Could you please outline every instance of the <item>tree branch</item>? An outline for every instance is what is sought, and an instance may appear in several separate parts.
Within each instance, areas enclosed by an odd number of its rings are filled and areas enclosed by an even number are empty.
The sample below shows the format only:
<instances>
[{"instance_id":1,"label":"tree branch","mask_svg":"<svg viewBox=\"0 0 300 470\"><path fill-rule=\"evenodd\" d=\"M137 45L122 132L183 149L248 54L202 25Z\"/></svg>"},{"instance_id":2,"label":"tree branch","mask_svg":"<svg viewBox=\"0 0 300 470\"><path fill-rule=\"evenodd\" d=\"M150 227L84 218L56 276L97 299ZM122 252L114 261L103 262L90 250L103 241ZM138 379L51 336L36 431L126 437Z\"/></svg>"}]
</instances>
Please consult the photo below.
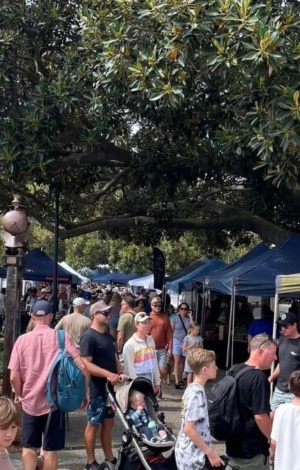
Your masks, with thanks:
<instances>
[{"instance_id":1,"label":"tree branch","mask_svg":"<svg viewBox=\"0 0 300 470\"><path fill-rule=\"evenodd\" d=\"M88 165L98 165L102 164L106 166L127 166L132 160L131 152L120 148L108 141L104 140L99 144L95 150L91 152L75 153L56 159L53 164L52 171L56 173L67 170L71 168L74 169L74 166L81 167Z\"/></svg>"}]
</instances>

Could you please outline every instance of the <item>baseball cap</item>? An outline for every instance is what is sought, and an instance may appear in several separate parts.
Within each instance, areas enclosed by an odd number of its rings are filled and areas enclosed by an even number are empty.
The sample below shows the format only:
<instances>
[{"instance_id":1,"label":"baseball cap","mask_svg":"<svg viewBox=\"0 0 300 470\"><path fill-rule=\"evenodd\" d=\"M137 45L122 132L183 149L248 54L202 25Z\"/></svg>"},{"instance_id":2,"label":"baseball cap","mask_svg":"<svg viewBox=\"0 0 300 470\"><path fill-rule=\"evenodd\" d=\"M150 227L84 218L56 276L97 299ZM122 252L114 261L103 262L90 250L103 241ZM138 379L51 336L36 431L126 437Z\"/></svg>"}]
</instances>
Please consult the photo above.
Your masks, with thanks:
<instances>
[{"instance_id":1,"label":"baseball cap","mask_svg":"<svg viewBox=\"0 0 300 470\"><path fill-rule=\"evenodd\" d=\"M147 313L143 312L140 312L136 314L134 319L135 323L141 323L147 321L147 320L151 320L151 318Z\"/></svg>"},{"instance_id":2,"label":"baseball cap","mask_svg":"<svg viewBox=\"0 0 300 470\"><path fill-rule=\"evenodd\" d=\"M32 314L36 316L44 316L48 315L52 313L52 309L51 305L48 301L44 300L39 300L33 305L32 310Z\"/></svg>"},{"instance_id":3,"label":"baseball cap","mask_svg":"<svg viewBox=\"0 0 300 470\"><path fill-rule=\"evenodd\" d=\"M49 290L46 288L42 288L40 292L43 293L49 293Z\"/></svg>"},{"instance_id":4,"label":"baseball cap","mask_svg":"<svg viewBox=\"0 0 300 470\"><path fill-rule=\"evenodd\" d=\"M161 298L157 296L158 297L154 297L151 301L151 305L160 304L162 304L162 302Z\"/></svg>"},{"instance_id":5,"label":"baseball cap","mask_svg":"<svg viewBox=\"0 0 300 470\"><path fill-rule=\"evenodd\" d=\"M112 306L108 306L105 301L101 300L92 305L90 309L90 315L94 315L97 312L105 312L111 309Z\"/></svg>"},{"instance_id":6,"label":"baseball cap","mask_svg":"<svg viewBox=\"0 0 300 470\"><path fill-rule=\"evenodd\" d=\"M89 300L91 300L92 294L90 291L85 291L83 295L83 298Z\"/></svg>"},{"instance_id":7,"label":"baseball cap","mask_svg":"<svg viewBox=\"0 0 300 470\"><path fill-rule=\"evenodd\" d=\"M294 313L290 312L286 312L288 313L283 313L277 321L278 324L282 326L287 326L285 325L297 323L297 317Z\"/></svg>"},{"instance_id":8,"label":"baseball cap","mask_svg":"<svg viewBox=\"0 0 300 470\"><path fill-rule=\"evenodd\" d=\"M88 302L83 298L79 297L78 297L73 300L73 306L75 307L83 305L87 305L90 303Z\"/></svg>"}]
</instances>

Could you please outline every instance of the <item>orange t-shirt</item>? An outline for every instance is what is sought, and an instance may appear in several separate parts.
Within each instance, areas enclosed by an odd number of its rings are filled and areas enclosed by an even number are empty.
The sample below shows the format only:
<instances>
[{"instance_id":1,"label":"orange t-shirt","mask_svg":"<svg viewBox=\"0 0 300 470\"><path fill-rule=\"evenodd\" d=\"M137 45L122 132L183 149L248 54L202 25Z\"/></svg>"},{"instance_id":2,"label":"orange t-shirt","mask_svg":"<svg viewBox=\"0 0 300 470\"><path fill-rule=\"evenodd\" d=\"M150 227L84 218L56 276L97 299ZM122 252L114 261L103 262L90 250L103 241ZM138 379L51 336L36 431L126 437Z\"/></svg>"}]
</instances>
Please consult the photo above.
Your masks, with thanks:
<instances>
[{"instance_id":1,"label":"orange t-shirt","mask_svg":"<svg viewBox=\"0 0 300 470\"><path fill-rule=\"evenodd\" d=\"M170 349L172 346L173 335L171 323L169 319L167 314L161 313L156 314L152 312L150 313L151 321L151 326L149 334L152 336L155 342L156 350L163 349L167 347Z\"/></svg>"}]
</instances>

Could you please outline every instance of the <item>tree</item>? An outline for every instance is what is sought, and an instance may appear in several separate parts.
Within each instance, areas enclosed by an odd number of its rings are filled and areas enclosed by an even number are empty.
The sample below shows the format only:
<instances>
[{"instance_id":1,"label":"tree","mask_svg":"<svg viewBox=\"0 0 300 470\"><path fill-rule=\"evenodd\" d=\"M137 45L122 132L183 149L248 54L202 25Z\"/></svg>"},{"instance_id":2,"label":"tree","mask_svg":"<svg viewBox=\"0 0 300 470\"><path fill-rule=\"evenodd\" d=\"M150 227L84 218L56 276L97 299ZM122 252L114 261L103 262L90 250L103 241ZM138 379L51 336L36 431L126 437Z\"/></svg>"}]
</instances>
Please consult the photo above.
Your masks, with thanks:
<instances>
[{"instance_id":1,"label":"tree","mask_svg":"<svg viewBox=\"0 0 300 470\"><path fill-rule=\"evenodd\" d=\"M109 2L67 0L63 2L45 1L3 0L0 12L0 164L1 168L0 187L3 208L17 192L27 204L29 213L46 228L53 230L53 188L58 184L60 191L60 238L65 239L100 230L108 236L149 244L157 243L165 234L178 238L185 230L204 230L209 234L218 233L221 241L244 230L250 230L268 241L277 242L299 229L300 200L298 163L300 102L299 97L298 1L276 1L263 4L248 0L191 1L113 0Z\"/></svg>"}]
</instances>

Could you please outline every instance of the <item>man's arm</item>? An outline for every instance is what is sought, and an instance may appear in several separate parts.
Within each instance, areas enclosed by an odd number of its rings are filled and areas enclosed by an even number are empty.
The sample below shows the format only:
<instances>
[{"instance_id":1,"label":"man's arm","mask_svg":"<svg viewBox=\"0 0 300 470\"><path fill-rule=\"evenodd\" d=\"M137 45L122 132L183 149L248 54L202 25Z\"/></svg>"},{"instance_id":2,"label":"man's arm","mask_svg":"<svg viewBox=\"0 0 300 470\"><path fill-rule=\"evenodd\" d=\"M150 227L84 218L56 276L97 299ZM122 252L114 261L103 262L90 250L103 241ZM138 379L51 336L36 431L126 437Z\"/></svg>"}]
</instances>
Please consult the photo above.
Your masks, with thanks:
<instances>
[{"instance_id":1,"label":"man's arm","mask_svg":"<svg viewBox=\"0 0 300 470\"><path fill-rule=\"evenodd\" d=\"M11 370L10 375L10 382L13 389L15 393L16 397L16 398L21 397L22 397L22 386L20 373L17 371Z\"/></svg>"},{"instance_id":2,"label":"man's arm","mask_svg":"<svg viewBox=\"0 0 300 470\"><path fill-rule=\"evenodd\" d=\"M254 415L254 419L257 425L264 436L269 440L270 438L271 431L271 427L272 427L270 418L268 414L266 413L264 414L262 414Z\"/></svg>"},{"instance_id":3,"label":"man's arm","mask_svg":"<svg viewBox=\"0 0 300 470\"><path fill-rule=\"evenodd\" d=\"M117 336L117 349L118 353L121 353L123 351L124 341L124 331L118 331Z\"/></svg>"},{"instance_id":4,"label":"man's arm","mask_svg":"<svg viewBox=\"0 0 300 470\"><path fill-rule=\"evenodd\" d=\"M63 324L64 316L57 324L55 327L55 330L63 329Z\"/></svg>"},{"instance_id":5,"label":"man's arm","mask_svg":"<svg viewBox=\"0 0 300 470\"><path fill-rule=\"evenodd\" d=\"M90 356L83 356L82 359L83 360L90 375L107 379L112 385L114 385L118 383L118 378L119 378L118 374L113 373L96 365L92 363L92 357Z\"/></svg>"},{"instance_id":6,"label":"man's arm","mask_svg":"<svg viewBox=\"0 0 300 470\"><path fill-rule=\"evenodd\" d=\"M278 363L275 369L268 379L270 383L274 381L279 375L280 371L280 364Z\"/></svg>"}]
</instances>

